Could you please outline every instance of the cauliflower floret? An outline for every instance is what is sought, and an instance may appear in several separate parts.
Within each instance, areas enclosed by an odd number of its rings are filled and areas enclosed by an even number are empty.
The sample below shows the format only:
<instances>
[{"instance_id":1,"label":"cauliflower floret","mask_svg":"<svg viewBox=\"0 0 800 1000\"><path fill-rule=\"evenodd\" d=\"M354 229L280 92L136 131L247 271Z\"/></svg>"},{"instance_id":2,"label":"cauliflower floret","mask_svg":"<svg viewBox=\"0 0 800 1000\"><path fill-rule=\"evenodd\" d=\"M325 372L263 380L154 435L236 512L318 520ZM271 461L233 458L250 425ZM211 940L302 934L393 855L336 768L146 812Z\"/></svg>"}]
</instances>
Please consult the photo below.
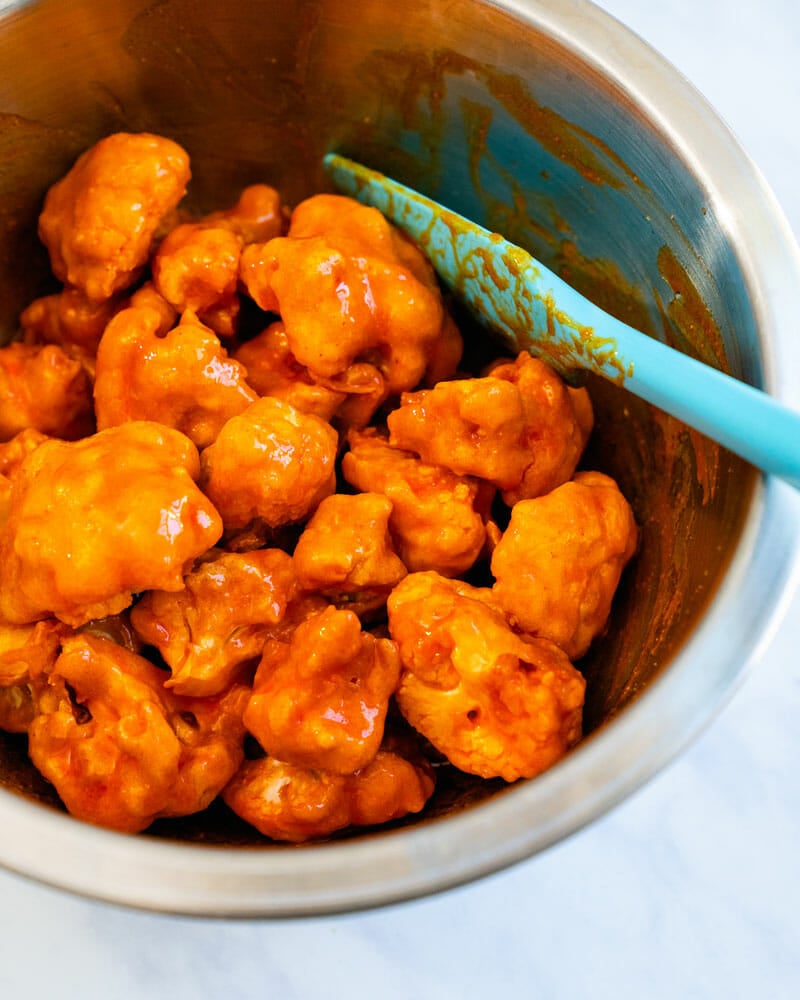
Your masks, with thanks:
<instances>
[{"instance_id":1,"label":"cauliflower floret","mask_svg":"<svg viewBox=\"0 0 800 1000\"><path fill-rule=\"evenodd\" d=\"M580 737L585 681L559 648L544 639L522 639L511 631L489 592L430 573L410 574L396 587L388 601L390 633L398 644L403 667L395 701L407 720L459 769L485 778L500 777L508 781L535 776L559 760Z\"/></svg>"},{"instance_id":2,"label":"cauliflower floret","mask_svg":"<svg viewBox=\"0 0 800 1000\"><path fill-rule=\"evenodd\" d=\"M409 571L433 569L447 576L455 576L467 571L480 555L486 539L485 520L491 500L489 492L474 479L458 476L446 468L425 463L412 454L392 447L377 433L368 430L362 433L351 431L348 437L350 449L342 459L342 472L347 481L360 490L380 492L393 503L389 526L398 554Z\"/></svg>"},{"instance_id":3,"label":"cauliflower floret","mask_svg":"<svg viewBox=\"0 0 800 1000\"><path fill-rule=\"evenodd\" d=\"M244 244L267 241L281 235L285 227L285 215L279 193L273 188L264 184L254 184L243 189L236 204L230 208L208 214L201 219L204 225L227 229L238 236Z\"/></svg>"},{"instance_id":4,"label":"cauliflower floret","mask_svg":"<svg viewBox=\"0 0 800 1000\"><path fill-rule=\"evenodd\" d=\"M203 317L207 312L212 321L209 325L216 329L213 319L221 313L227 318L218 332L223 336L232 335L239 309L237 291L238 275L242 244L241 238L230 230L201 224L186 223L178 226L169 233L161 243L152 261L153 284L159 293L179 312L189 309Z\"/></svg>"},{"instance_id":5,"label":"cauliflower floret","mask_svg":"<svg viewBox=\"0 0 800 1000\"><path fill-rule=\"evenodd\" d=\"M303 366L299 365L289 349L285 328L282 322L278 321L269 326L261 333L238 348L232 356L247 369L247 382L262 396L274 397L290 404L301 412L312 414L328 422L346 397L346 392L332 389L313 380Z\"/></svg>"},{"instance_id":6,"label":"cauliflower floret","mask_svg":"<svg viewBox=\"0 0 800 1000\"><path fill-rule=\"evenodd\" d=\"M288 235L246 248L242 256L241 278L250 295L264 309L281 313L293 356L317 378L334 378L357 360L366 360L380 367L390 393L409 389L420 382L436 350L435 346L445 321L445 312L432 269L419 251L377 211L340 195L317 195L301 203L293 212ZM452 344L452 327L447 330Z\"/></svg>"},{"instance_id":7,"label":"cauliflower floret","mask_svg":"<svg viewBox=\"0 0 800 1000\"><path fill-rule=\"evenodd\" d=\"M131 611L131 622L142 641L157 647L173 673L165 685L181 695L212 696L228 687L244 665L259 660L266 640L285 617L291 603L300 593L291 556L279 549L264 549L247 553L214 553L186 576L184 589L172 593L154 590L147 592Z\"/></svg>"},{"instance_id":8,"label":"cauliflower floret","mask_svg":"<svg viewBox=\"0 0 800 1000\"><path fill-rule=\"evenodd\" d=\"M162 334L162 317L154 309L133 307L118 313L106 328L97 353L94 396L99 430L138 420L152 420L185 433L200 449L209 445L230 418L241 413L259 397L246 382L246 371L239 363L229 357L215 334L200 322L190 310L184 313L179 326Z\"/></svg>"},{"instance_id":9,"label":"cauliflower floret","mask_svg":"<svg viewBox=\"0 0 800 1000\"><path fill-rule=\"evenodd\" d=\"M61 292L34 300L21 314L20 323L26 344L56 344L70 357L80 361L91 370L100 339L106 326L120 306L118 296L97 303L89 299L79 289L65 288Z\"/></svg>"},{"instance_id":10,"label":"cauliflower floret","mask_svg":"<svg viewBox=\"0 0 800 1000\"><path fill-rule=\"evenodd\" d=\"M71 440L91 434L95 426L90 378L80 361L70 357L56 344L38 345L14 343L0 349L0 441L7 441L25 428L33 428L45 434Z\"/></svg>"},{"instance_id":11,"label":"cauliflower floret","mask_svg":"<svg viewBox=\"0 0 800 1000\"><path fill-rule=\"evenodd\" d=\"M442 465L461 475L472 475L489 481L503 491L503 499L510 505L518 500L547 493L570 478L583 451L592 426L591 406L585 390L570 390L550 367L523 352L514 362L496 367L487 377L443 382L431 389L402 395L400 407L388 416L391 445L419 454L426 462Z\"/></svg>"},{"instance_id":12,"label":"cauliflower floret","mask_svg":"<svg viewBox=\"0 0 800 1000\"><path fill-rule=\"evenodd\" d=\"M224 800L234 812L268 838L296 843L323 837L348 826L368 826L386 823L422 809L434 790L434 780L432 768L423 760L409 760L395 751L381 749L364 768L347 775L297 767L269 757L245 762L223 793Z\"/></svg>"},{"instance_id":13,"label":"cauliflower floret","mask_svg":"<svg viewBox=\"0 0 800 1000\"><path fill-rule=\"evenodd\" d=\"M204 809L228 782L243 761L244 728L240 717L249 691L240 685L216 699L186 699L171 695L163 689L163 672L143 658L110 641L85 634L64 639L61 655L38 681L38 713L29 727L30 755L35 765L54 786L71 814L86 821L130 833L147 828L157 817L183 815Z\"/></svg>"},{"instance_id":14,"label":"cauliflower floret","mask_svg":"<svg viewBox=\"0 0 800 1000\"><path fill-rule=\"evenodd\" d=\"M383 376L375 366L364 362L353 363L341 374L329 379L315 379L291 354L284 324L280 321L276 321L255 337L238 348L233 356L247 368L248 381L259 394L284 400L302 412L309 413L329 421L334 420L338 428L362 427L367 424L377 409L385 400L388 392Z\"/></svg>"},{"instance_id":15,"label":"cauliflower floret","mask_svg":"<svg viewBox=\"0 0 800 1000\"><path fill-rule=\"evenodd\" d=\"M49 252L53 272L62 282L80 289L90 300L101 301L132 285L148 260L158 230L183 197L190 175L188 155L180 146L168 139L145 133L138 134L118 133L103 139L83 154L64 178L50 188L39 221L39 235Z\"/></svg>"},{"instance_id":16,"label":"cauliflower floret","mask_svg":"<svg viewBox=\"0 0 800 1000\"><path fill-rule=\"evenodd\" d=\"M334 603L362 615L382 606L392 588L406 573L405 567L393 548L388 526L393 504L383 495L368 492L356 495L335 494L322 501L303 532L294 551L294 563L300 585L307 590L320 592Z\"/></svg>"},{"instance_id":17,"label":"cauliflower floret","mask_svg":"<svg viewBox=\"0 0 800 1000\"><path fill-rule=\"evenodd\" d=\"M51 439L40 444L25 460L13 481L8 518L0 532L0 622L23 624L52 615L73 626L123 610L131 603L133 594L149 589L180 590L189 565L218 541L223 528L216 510L195 485L200 463L194 445L182 434L154 423L136 422L105 430L75 443Z\"/></svg>"},{"instance_id":18,"label":"cauliflower floret","mask_svg":"<svg viewBox=\"0 0 800 1000\"><path fill-rule=\"evenodd\" d=\"M395 643L363 632L357 615L330 607L297 627L288 642L267 641L244 717L246 727L269 755L301 768L316 768L345 775L366 766L376 755L382 739L389 699L396 686L400 667Z\"/></svg>"},{"instance_id":19,"label":"cauliflower floret","mask_svg":"<svg viewBox=\"0 0 800 1000\"><path fill-rule=\"evenodd\" d=\"M51 620L30 625L0 625L0 730L25 733L37 710L35 694L31 679L51 667L58 655L61 639L69 630L60 623Z\"/></svg>"},{"instance_id":20,"label":"cauliflower floret","mask_svg":"<svg viewBox=\"0 0 800 1000\"><path fill-rule=\"evenodd\" d=\"M636 549L638 532L631 509L612 478L597 472L585 472L545 496L519 502L513 507L509 525L492 554L491 568L496 580L493 591L515 628L523 632L553 640L573 660L582 656L605 626L622 571Z\"/></svg>"},{"instance_id":21,"label":"cauliflower floret","mask_svg":"<svg viewBox=\"0 0 800 1000\"><path fill-rule=\"evenodd\" d=\"M227 532L245 528L257 519L272 528L306 519L324 498L333 492L335 484L335 463L338 441L336 433L331 426L313 415L301 413L289 404L270 397L264 397L251 404L242 414L229 420L220 432L215 442L202 453L202 487L221 514Z\"/></svg>"}]
</instances>

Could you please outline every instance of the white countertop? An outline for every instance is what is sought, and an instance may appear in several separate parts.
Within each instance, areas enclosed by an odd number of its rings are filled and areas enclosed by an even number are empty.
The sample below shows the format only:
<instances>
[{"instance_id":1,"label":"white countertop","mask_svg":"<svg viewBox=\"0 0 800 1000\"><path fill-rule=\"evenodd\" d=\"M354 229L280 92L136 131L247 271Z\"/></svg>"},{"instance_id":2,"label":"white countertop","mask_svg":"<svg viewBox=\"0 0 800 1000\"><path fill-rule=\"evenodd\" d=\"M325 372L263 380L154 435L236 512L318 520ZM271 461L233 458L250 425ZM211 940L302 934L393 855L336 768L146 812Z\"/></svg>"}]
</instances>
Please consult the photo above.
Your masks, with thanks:
<instances>
[{"instance_id":1,"label":"white countertop","mask_svg":"<svg viewBox=\"0 0 800 1000\"><path fill-rule=\"evenodd\" d=\"M374 998L378 1000L502 998L642 998L648 1000L765 998L783 1000L800 996L800 721L800 600L796 597L785 621L738 694L707 731L677 762L608 816L548 852L505 873L442 896L359 915L290 922L228 922L177 919L127 911L73 898L0 871L0 997L30 1000L56 996L86 1000L238 998ZM600 4L640 33L683 71L721 112L772 185L798 235L800 231L798 100L800 96L800 7L792 0L605 0Z\"/></svg>"}]
</instances>

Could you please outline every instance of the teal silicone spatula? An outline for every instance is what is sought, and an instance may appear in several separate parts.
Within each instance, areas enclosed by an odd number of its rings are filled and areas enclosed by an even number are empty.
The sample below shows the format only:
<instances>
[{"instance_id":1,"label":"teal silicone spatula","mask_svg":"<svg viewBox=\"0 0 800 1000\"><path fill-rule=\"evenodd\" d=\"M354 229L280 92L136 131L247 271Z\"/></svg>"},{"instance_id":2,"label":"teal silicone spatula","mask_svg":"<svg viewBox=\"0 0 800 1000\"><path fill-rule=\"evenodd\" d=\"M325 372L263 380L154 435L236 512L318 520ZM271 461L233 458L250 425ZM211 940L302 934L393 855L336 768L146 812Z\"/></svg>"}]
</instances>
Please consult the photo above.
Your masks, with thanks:
<instances>
[{"instance_id":1,"label":"teal silicone spatula","mask_svg":"<svg viewBox=\"0 0 800 1000\"><path fill-rule=\"evenodd\" d=\"M529 349L566 376L578 369L592 371L618 384L710 437L764 471L784 479L800 490L800 416L764 393L687 356L635 330L597 307L522 249L380 173L333 153L323 163L339 190L377 209L415 240L431 262L443 283L455 291L476 315L520 349Z\"/></svg>"}]
</instances>

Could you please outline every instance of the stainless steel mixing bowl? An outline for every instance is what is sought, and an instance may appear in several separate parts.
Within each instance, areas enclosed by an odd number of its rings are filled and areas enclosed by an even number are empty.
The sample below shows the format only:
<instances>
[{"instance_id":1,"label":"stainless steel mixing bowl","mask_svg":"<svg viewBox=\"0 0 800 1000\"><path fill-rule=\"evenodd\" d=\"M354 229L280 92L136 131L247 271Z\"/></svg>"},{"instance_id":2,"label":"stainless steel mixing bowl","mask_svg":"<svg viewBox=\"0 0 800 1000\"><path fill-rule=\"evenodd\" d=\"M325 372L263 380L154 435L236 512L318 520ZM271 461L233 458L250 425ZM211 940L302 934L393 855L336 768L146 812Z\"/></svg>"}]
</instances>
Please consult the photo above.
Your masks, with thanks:
<instances>
[{"instance_id":1,"label":"stainless steel mixing bowl","mask_svg":"<svg viewBox=\"0 0 800 1000\"><path fill-rule=\"evenodd\" d=\"M604 306L652 334L785 398L799 386L800 355L792 327L797 312L800 265L796 245L760 176L713 112L681 77L636 37L584 0L413 0L391 4L381 0L236 0L35 0L0 15L0 328L11 337L22 305L46 287L46 259L34 233L44 190L97 137L118 130L162 132L184 144L193 159L192 201L200 208L219 207L250 181L272 182L291 202L324 186L320 157L333 148L390 173L526 246ZM781 484L763 481L740 461L614 387L592 385L599 420L588 462L618 477L642 524L642 547L618 594L609 631L582 664L589 681L585 740L567 759L539 779L506 788L450 777L423 818L387 831L369 831L302 849L268 844L231 823L223 810L133 838L91 827L65 816L28 764L19 737L0 742L0 861L11 869L73 891L137 906L186 913L245 915L311 914L367 906L435 891L488 873L541 850L606 811L671 759L717 711L766 637L788 594L798 543L797 506Z\"/></svg>"}]
</instances>

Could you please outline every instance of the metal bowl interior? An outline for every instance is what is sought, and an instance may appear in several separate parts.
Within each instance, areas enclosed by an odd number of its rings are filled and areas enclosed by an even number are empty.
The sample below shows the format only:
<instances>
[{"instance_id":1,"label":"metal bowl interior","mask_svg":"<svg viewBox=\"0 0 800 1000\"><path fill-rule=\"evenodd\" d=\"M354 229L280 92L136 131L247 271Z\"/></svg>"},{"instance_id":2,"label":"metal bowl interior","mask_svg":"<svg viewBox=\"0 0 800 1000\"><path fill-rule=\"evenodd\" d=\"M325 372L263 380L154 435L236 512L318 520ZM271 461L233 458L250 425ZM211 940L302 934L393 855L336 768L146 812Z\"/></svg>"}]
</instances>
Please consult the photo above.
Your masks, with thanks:
<instances>
[{"instance_id":1,"label":"metal bowl interior","mask_svg":"<svg viewBox=\"0 0 800 1000\"><path fill-rule=\"evenodd\" d=\"M779 396L788 389L786 304L796 301L800 263L788 229L754 168L707 105L668 65L627 30L583 0L411 0L403 5L361 0L357 18L346 0L244 0L230 6L208 0L42 1L12 9L0 21L0 330L12 337L21 307L48 287L46 256L36 240L36 219L44 192L84 148L111 131L155 131L177 139L193 158L192 203L201 209L223 206L247 183L266 180L293 202L327 186L319 164L333 148L385 171L520 243L603 306L644 331ZM366 832L299 849L266 843L219 809L197 820L157 824L152 833L133 838L86 826L65 816L27 762L21 739L0 736L0 862L19 872L77 892L126 904L175 912L238 915L293 915L359 908L439 890L528 857L600 815L674 757L720 707L782 607L792 574L798 533L794 509L779 484L764 483L743 462L613 385L591 383L598 426L585 464L617 477L642 527L641 550L617 594L610 627L581 664L588 679L585 740L560 764L539 779L507 788L450 776L423 817L390 830Z\"/></svg>"}]
</instances>

